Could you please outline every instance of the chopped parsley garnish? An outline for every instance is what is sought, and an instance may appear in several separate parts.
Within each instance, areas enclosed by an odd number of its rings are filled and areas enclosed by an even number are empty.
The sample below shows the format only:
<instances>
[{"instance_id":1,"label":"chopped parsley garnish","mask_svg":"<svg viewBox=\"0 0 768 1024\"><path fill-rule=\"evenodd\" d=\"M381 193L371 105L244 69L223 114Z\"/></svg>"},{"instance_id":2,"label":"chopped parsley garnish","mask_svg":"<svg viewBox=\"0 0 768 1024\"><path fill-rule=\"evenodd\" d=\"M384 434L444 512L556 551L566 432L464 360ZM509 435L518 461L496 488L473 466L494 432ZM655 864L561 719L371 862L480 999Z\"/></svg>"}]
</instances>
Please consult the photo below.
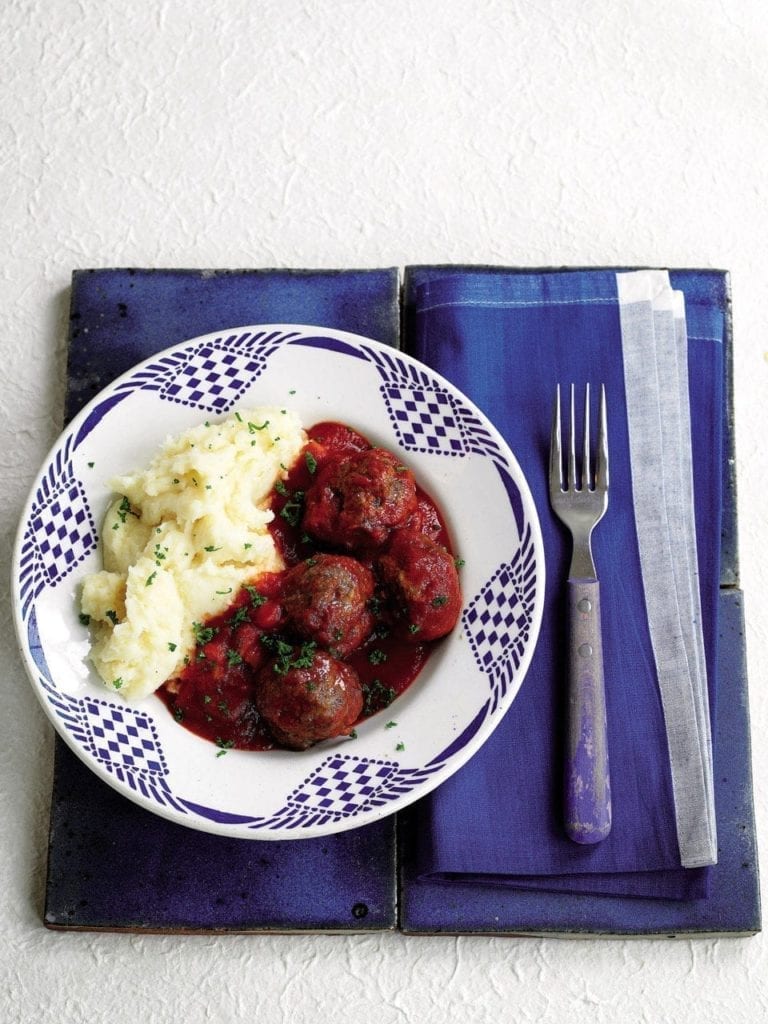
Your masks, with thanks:
<instances>
[{"instance_id":1,"label":"chopped parsley garnish","mask_svg":"<svg viewBox=\"0 0 768 1024\"><path fill-rule=\"evenodd\" d=\"M173 711L173 714L176 721L179 722L183 721L184 715L184 711L180 707L176 706Z\"/></svg>"},{"instance_id":2,"label":"chopped parsley garnish","mask_svg":"<svg viewBox=\"0 0 768 1024\"><path fill-rule=\"evenodd\" d=\"M177 648L177 644L173 642L168 642L168 648L170 652L175 652Z\"/></svg>"},{"instance_id":3,"label":"chopped parsley garnish","mask_svg":"<svg viewBox=\"0 0 768 1024\"><path fill-rule=\"evenodd\" d=\"M358 735L357 731L358 730L354 729L347 736L351 739L356 739Z\"/></svg>"},{"instance_id":4,"label":"chopped parsley garnish","mask_svg":"<svg viewBox=\"0 0 768 1024\"><path fill-rule=\"evenodd\" d=\"M117 677L112 681L112 685L114 689L119 690L124 684L122 677Z\"/></svg>"},{"instance_id":5,"label":"chopped parsley garnish","mask_svg":"<svg viewBox=\"0 0 768 1024\"><path fill-rule=\"evenodd\" d=\"M231 626L236 626L244 622L248 619L248 608L244 605L238 608L230 620Z\"/></svg>"},{"instance_id":6,"label":"chopped parsley garnish","mask_svg":"<svg viewBox=\"0 0 768 1024\"><path fill-rule=\"evenodd\" d=\"M225 755L227 751L234 746L234 741L230 739L231 740L224 740L220 738L216 738L216 744L220 749L216 755L217 758Z\"/></svg>"},{"instance_id":7,"label":"chopped parsley garnish","mask_svg":"<svg viewBox=\"0 0 768 1024\"><path fill-rule=\"evenodd\" d=\"M288 497L290 493L282 480L277 480L274 486L275 491L281 496Z\"/></svg>"},{"instance_id":8,"label":"chopped parsley garnish","mask_svg":"<svg viewBox=\"0 0 768 1024\"><path fill-rule=\"evenodd\" d=\"M394 689L390 687L385 687L380 679L376 678L369 684L363 684L363 690L364 704L363 713L366 717L389 706L396 697L396 693Z\"/></svg>"},{"instance_id":9,"label":"chopped parsley garnish","mask_svg":"<svg viewBox=\"0 0 768 1024\"><path fill-rule=\"evenodd\" d=\"M132 509L129 499L124 496L121 501L116 513L118 518L122 524L126 524L127 515L132 515L137 518L139 518L138 513Z\"/></svg>"},{"instance_id":10,"label":"chopped parsley garnish","mask_svg":"<svg viewBox=\"0 0 768 1024\"><path fill-rule=\"evenodd\" d=\"M376 648L369 653L368 658L369 662L374 665L381 664L387 660L387 655L383 650Z\"/></svg>"},{"instance_id":11,"label":"chopped parsley garnish","mask_svg":"<svg viewBox=\"0 0 768 1024\"><path fill-rule=\"evenodd\" d=\"M258 425L248 421L248 428L250 433L252 434L257 431L260 431L266 428L269 424L269 420L265 420L264 424Z\"/></svg>"},{"instance_id":12,"label":"chopped parsley garnish","mask_svg":"<svg viewBox=\"0 0 768 1024\"><path fill-rule=\"evenodd\" d=\"M404 742L400 741L401 742L398 742L395 749L398 751L403 751L405 750L405 746Z\"/></svg>"},{"instance_id":13,"label":"chopped parsley garnish","mask_svg":"<svg viewBox=\"0 0 768 1024\"><path fill-rule=\"evenodd\" d=\"M146 578L145 585L147 587L152 585L156 577L157 573L156 571L153 571L147 579Z\"/></svg>"},{"instance_id":14,"label":"chopped parsley garnish","mask_svg":"<svg viewBox=\"0 0 768 1024\"><path fill-rule=\"evenodd\" d=\"M448 600L448 596L444 594L441 594L432 599L431 604L434 608L440 607L446 604Z\"/></svg>"},{"instance_id":15,"label":"chopped parsley garnish","mask_svg":"<svg viewBox=\"0 0 768 1024\"><path fill-rule=\"evenodd\" d=\"M248 550L252 547L252 543L249 542L245 542L243 546L244 550Z\"/></svg>"},{"instance_id":16,"label":"chopped parsley garnish","mask_svg":"<svg viewBox=\"0 0 768 1024\"><path fill-rule=\"evenodd\" d=\"M397 726L397 722L393 721L388 721L385 725L385 729L390 729Z\"/></svg>"},{"instance_id":17,"label":"chopped parsley garnish","mask_svg":"<svg viewBox=\"0 0 768 1024\"><path fill-rule=\"evenodd\" d=\"M110 609L105 612L106 617L114 624L112 625L118 625L118 617L115 611Z\"/></svg>"},{"instance_id":18,"label":"chopped parsley garnish","mask_svg":"<svg viewBox=\"0 0 768 1024\"><path fill-rule=\"evenodd\" d=\"M303 506L304 492L300 490L296 490L283 507L280 512L281 517L285 519L291 526L297 526L302 514Z\"/></svg>"},{"instance_id":19,"label":"chopped parsley garnish","mask_svg":"<svg viewBox=\"0 0 768 1024\"><path fill-rule=\"evenodd\" d=\"M421 627L417 624L411 623L408 628L411 634L415 634L420 631Z\"/></svg>"},{"instance_id":20,"label":"chopped parsley garnish","mask_svg":"<svg viewBox=\"0 0 768 1024\"><path fill-rule=\"evenodd\" d=\"M207 552L213 552L221 550L220 546L218 547L214 545L208 545L203 548Z\"/></svg>"},{"instance_id":21,"label":"chopped parsley garnish","mask_svg":"<svg viewBox=\"0 0 768 1024\"><path fill-rule=\"evenodd\" d=\"M302 643L297 654L294 646L276 635L264 633L260 638L265 647L275 656L273 671L280 675L284 675L293 669L309 668L313 665L316 644L313 640Z\"/></svg>"},{"instance_id":22,"label":"chopped parsley garnish","mask_svg":"<svg viewBox=\"0 0 768 1024\"><path fill-rule=\"evenodd\" d=\"M250 596L252 607L259 607L265 603L268 599L263 595L258 592L254 586L245 584L245 589Z\"/></svg>"},{"instance_id":23,"label":"chopped parsley garnish","mask_svg":"<svg viewBox=\"0 0 768 1024\"><path fill-rule=\"evenodd\" d=\"M81 625L85 626L89 626L91 618L89 614L83 613L79 613L79 621Z\"/></svg>"},{"instance_id":24,"label":"chopped parsley garnish","mask_svg":"<svg viewBox=\"0 0 768 1024\"><path fill-rule=\"evenodd\" d=\"M200 622L193 622L192 626L196 644L199 646L204 646L212 640L216 634L217 630L213 627L204 627Z\"/></svg>"},{"instance_id":25,"label":"chopped parsley garnish","mask_svg":"<svg viewBox=\"0 0 768 1024\"><path fill-rule=\"evenodd\" d=\"M233 666L241 664L243 661L242 657L239 652L231 648L228 648L226 654L228 666Z\"/></svg>"},{"instance_id":26,"label":"chopped parsley garnish","mask_svg":"<svg viewBox=\"0 0 768 1024\"><path fill-rule=\"evenodd\" d=\"M457 569L462 567L466 564L464 559L462 558L455 558L454 560L454 564Z\"/></svg>"},{"instance_id":27,"label":"chopped parsley garnish","mask_svg":"<svg viewBox=\"0 0 768 1024\"><path fill-rule=\"evenodd\" d=\"M312 452L308 450L305 453L305 460L308 471L312 474L316 473L317 467L317 461Z\"/></svg>"}]
</instances>

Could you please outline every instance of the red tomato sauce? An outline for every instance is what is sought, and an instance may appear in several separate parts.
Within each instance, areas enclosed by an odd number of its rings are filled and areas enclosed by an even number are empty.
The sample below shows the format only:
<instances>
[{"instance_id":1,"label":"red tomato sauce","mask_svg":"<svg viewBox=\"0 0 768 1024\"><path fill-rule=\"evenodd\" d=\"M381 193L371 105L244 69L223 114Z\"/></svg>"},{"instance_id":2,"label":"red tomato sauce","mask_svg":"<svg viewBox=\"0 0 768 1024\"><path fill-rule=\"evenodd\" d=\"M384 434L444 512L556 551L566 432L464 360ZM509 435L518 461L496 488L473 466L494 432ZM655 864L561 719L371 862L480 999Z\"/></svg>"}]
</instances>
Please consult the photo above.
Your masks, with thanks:
<instances>
[{"instance_id":1,"label":"red tomato sauce","mask_svg":"<svg viewBox=\"0 0 768 1024\"><path fill-rule=\"evenodd\" d=\"M351 428L340 423L322 422L308 430L309 441L284 482L276 487L271 506L275 517L269 529L287 567L283 572L264 574L242 589L226 611L195 626L197 644L180 674L166 682L157 693L179 724L220 747L222 752L231 748L264 751L278 746L259 717L254 700L257 672L272 656L277 644L291 642L299 652L302 640L287 640L281 632L284 616L281 604L281 587L289 568L327 548L319 544L301 530L302 499L318 471L330 460L370 449L370 441ZM344 659L358 672L365 700L359 722L382 710L406 690L421 671L437 641L419 643L405 638L387 611L386 602L375 597L370 604L376 623L370 638ZM431 537L451 552L450 540L442 515L433 500L417 485L417 506L405 525ZM373 560L356 553L357 559L372 568Z\"/></svg>"}]
</instances>

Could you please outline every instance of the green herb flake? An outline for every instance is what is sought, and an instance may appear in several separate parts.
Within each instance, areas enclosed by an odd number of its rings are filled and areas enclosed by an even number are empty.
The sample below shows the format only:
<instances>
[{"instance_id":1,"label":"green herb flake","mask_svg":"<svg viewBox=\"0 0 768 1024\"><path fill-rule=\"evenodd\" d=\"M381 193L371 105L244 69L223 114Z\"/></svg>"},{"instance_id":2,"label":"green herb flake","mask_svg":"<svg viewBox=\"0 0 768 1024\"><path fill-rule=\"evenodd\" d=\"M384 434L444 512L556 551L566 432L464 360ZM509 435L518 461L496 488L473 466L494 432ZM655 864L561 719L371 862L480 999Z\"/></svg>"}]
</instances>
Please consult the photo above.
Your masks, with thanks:
<instances>
[{"instance_id":1,"label":"green herb flake","mask_svg":"<svg viewBox=\"0 0 768 1024\"><path fill-rule=\"evenodd\" d=\"M247 426L248 426L249 433L253 434L258 431L264 430L265 428L269 426L269 420L265 420L261 425L254 424L253 422L248 422Z\"/></svg>"},{"instance_id":2,"label":"green herb flake","mask_svg":"<svg viewBox=\"0 0 768 1024\"><path fill-rule=\"evenodd\" d=\"M444 594L440 594L433 598L431 602L432 607L438 608L444 605L448 602L448 596Z\"/></svg>"},{"instance_id":3,"label":"green herb flake","mask_svg":"<svg viewBox=\"0 0 768 1024\"><path fill-rule=\"evenodd\" d=\"M177 644L173 642L168 642L168 648L170 652L175 652L177 649Z\"/></svg>"},{"instance_id":4,"label":"green herb flake","mask_svg":"<svg viewBox=\"0 0 768 1024\"><path fill-rule=\"evenodd\" d=\"M400 752L401 752L405 750L405 746L404 742L400 741L401 742L398 742L395 749Z\"/></svg>"},{"instance_id":5,"label":"green herb flake","mask_svg":"<svg viewBox=\"0 0 768 1024\"><path fill-rule=\"evenodd\" d=\"M156 571L153 571L147 579L146 578L145 585L147 587L152 585L156 577L157 573Z\"/></svg>"},{"instance_id":6,"label":"green herb flake","mask_svg":"<svg viewBox=\"0 0 768 1024\"><path fill-rule=\"evenodd\" d=\"M80 624L86 627L90 625L91 618L89 614L84 613L80 613L78 617Z\"/></svg>"},{"instance_id":7,"label":"green herb flake","mask_svg":"<svg viewBox=\"0 0 768 1024\"><path fill-rule=\"evenodd\" d=\"M184 718L184 711L180 707L176 706L173 711L173 716L177 722L182 722Z\"/></svg>"},{"instance_id":8,"label":"green herb flake","mask_svg":"<svg viewBox=\"0 0 768 1024\"><path fill-rule=\"evenodd\" d=\"M231 626L236 626L245 622L248 618L248 611L247 607L243 605L237 609L230 621Z\"/></svg>"},{"instance_id":9,"label":"green herb flake","mask_svg":"<svg viewBox=\"0 0 768 1024\"><path fill-rule=\"evenodd\" d=\"M383 650L376 648L369 653L368 658L369 662L373 665L381 664L387 660L387 655Z\"/></svg>"},{"instance_id":10,"label":"green herb flake","mask_svg":"<svg viewBox=\"0 0 768 1024\"><path fill-rule=\"evenodd\" d=\"M264 595L260 594L254 586L246 584L244 588L248 593L250 597L252 606L257 608L264 604L268 599Z\"/></svg>"},{"instance_id":11,"label":"green herb flake","mask_svg":"<svg viewBox=\"0 0 768 1024\"><path fill-rule=\"evenodd\" d=\"M125 524L128 514L132 515L137 518L139 518L138 513L134 511L128 498L124 496L121 501L116 513L120 523ZM117 528L117 523L116 525L112 528Z\"/></svg>"},{"instance_id":12,"label":"green herb flake","mask_svg":"<svg viewBox=\"0 0 768 1024\"><path fill-rule=\"evenodd\" d=\"M464 567L466 563L464 559L460 558L454 558L454 564L457 569Z\"/></svg>"},{"instance_id":13,"label":"green herb flake","mask_svg":"<svg viewBox=\"0 0 768 1024\"><path fill-rule=\"evenodd\" d=\"M216 744L220 749L216 755L217 758L225 755L234 745L234 740L224 740L220 738L216 738Z\"/></svg>"},{"instance_id":14,"label":"green herb flake","mask_svg":"<svg viewBox=\"0 0 768 1024\"><path fill-rule=\"evenodd\" d=\"M121 689L124 684L122 677L117 677L112 681L112 685L115 690Z\"/></svg>"},{"instance_id":15,"label":"green herb flake","mask_svg":"<svg viewBox=\"0 0 768 1024\"><path fill-rule=\"evenodd\" d=\"M421 627L417 624L411 623L408 628L411 634L415 634L419 632Z\"/></svg>"},{"instance_id":16,"label":"green herb flake","mask_svg":"<svg viewBox=\"0 0 768 1024\"><path fill-rule=\"evenodd\" d=\"M347 736L351 739L356 739L358 736L357 730L353 729Z\"/></svg>"},{"instance_id":17,"label":"green herb flake","mask_svg":"<svg viewBox=\"0 0 768 1024\"><path fill-rule=\"evenodd\" d=\"M105 612L106 617L114 624L112 625L118 625L118 618L117 614L114 610L110 609Z\"/></svg>"},{"instance_id":18,"label":"green herb flake","mask_svg":"<svg viewBox=\"0 0 768 1024\"><path fill-rule=\"evenodd\" d=\"M217 630L213 627L204 627L200 622L193 622L192 626L196 644L199 646L204 646L212 640L216 634Z\"/></svg>"},{"instance_id":19,"label":"green herb flake","mask_svg":"<svg viewBox=\"0 0 768 1024\"><path fill-rule=\"evenodd\" d=\"M281 496L288 497L290 493L282 480L277 480L274 486L275 491Z\"/></svg>"},{"instance_id":20,"label":"green herb flake","mask_svg":"<svg viewBox=\"0 0 768 1024\"><path fill-rule=\"evenodd\" d=\"M235 666L241 664L243 661L242 657L239 652L231 648L228 648L226 654L228 666Z\"/></svg>"},{"instance_id":21,"label":"green herb flake","mask_svg":"<svg viewBox=\"0 0 768 1024\"><path fill-rule=\"evenodd\" d=\"M317 467L317 461L312 452L308 450L305 453L305 461L308 471L312 474L316 473Z\"/></svg>"},{"instance_id":22,"label":"green herb flake","mask_svg":"<svg viewBox=\"0 0 768 1024\"><path fill-rule=\"evenodd\" d=\"M385 729L390 729L397 726L397 722L393 721L388 721L385 725Z\"/></svg>"},{"instance_id":23,"label":"green herb flake","mask_svg":"<svg viewBox=\"0 0 768 1024\"><path fill-rule=\"evenodd\" d=\"M89 468L94 468L95 464L95 462L91 461L87 463L87 464Z\"/></svg>"},{"instance_id":24,"label":"green herb flake","mask_svg":"<svg viewBox=\"0 0 768 1024\"><path fill-rule=\"evenodd\" d=\"M210 553L221 550L221 546L218 547L214 545L209 545L204 547L205 551Z\"/></svg>"}]
</instances>

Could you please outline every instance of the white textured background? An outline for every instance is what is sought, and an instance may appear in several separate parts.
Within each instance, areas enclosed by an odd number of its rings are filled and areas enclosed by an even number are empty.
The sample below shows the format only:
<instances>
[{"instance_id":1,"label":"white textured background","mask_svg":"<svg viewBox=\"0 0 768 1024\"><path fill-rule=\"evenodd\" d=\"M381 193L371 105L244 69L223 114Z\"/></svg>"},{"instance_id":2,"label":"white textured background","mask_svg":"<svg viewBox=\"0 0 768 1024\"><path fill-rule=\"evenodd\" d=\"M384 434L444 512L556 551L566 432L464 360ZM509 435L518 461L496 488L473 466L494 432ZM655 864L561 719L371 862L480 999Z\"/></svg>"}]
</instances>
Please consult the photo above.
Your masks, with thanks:
<instances>
[{"instance_id":1,"label":"white textured background","mask_svg":"<svg viewBox=\"0 0 768 1024\"><path fill-rule=\"evenodd\" d=\"M768 14L762 0L191 0L4 0L0 14L0 348L2 355L0 446L3 577L23 498L62 421L66 294L72 268L117 265L209 267L369 267L424 262L695 265L731 269L733 290L742 583L746 594L757 811L764 858L768 806L768 697L766 693L768 570L764 525L768 466L754 427L765 422L768 372ZM177 938L49 933L40 924L53 738L16 655L4 584L0 734L0 1022L289 1022L348 1022L372 1015L378 1024L457 1021L756 1022L768 1020L767 940L592 941L405 938L401 936Z\"/></svg>"}]
</instances>

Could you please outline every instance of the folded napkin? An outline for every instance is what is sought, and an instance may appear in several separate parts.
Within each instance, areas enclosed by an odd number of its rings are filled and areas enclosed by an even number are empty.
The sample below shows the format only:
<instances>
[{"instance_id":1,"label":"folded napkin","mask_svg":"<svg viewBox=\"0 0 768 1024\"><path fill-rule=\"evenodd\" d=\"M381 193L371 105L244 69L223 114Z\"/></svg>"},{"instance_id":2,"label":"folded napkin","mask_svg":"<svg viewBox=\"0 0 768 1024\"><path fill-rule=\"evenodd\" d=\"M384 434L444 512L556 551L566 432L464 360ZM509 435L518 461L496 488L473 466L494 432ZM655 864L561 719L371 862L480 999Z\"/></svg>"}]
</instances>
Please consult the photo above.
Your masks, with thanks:
<instances>
[{"instance_id":1,"label":"folded napkin","mask_svg":"<svg viewBox=\"0 0 768 1024\"><path fill-rule=\"evenodd\" d=\"M566 891L678 899L702 898L707 892L707 866L716 860L710 720L714 711L717 608L722 497L723 277L705 272L517 272L492 269L421 269L410 271L406 324L410 350L472 397L506 437L528 480L542 525L547 575L543 624L532 665L512 708L482 751L418 807L418 871L421 877ZM592 541L600 579L613 814L612 833L594 847L573 844L563 832L561 799L566 699L567 642L564 594L570 556L570 536L549 510L547 478L549 435L555 385L606 383L611 461L610 506Z\"/></svg>"}]
</instances>

